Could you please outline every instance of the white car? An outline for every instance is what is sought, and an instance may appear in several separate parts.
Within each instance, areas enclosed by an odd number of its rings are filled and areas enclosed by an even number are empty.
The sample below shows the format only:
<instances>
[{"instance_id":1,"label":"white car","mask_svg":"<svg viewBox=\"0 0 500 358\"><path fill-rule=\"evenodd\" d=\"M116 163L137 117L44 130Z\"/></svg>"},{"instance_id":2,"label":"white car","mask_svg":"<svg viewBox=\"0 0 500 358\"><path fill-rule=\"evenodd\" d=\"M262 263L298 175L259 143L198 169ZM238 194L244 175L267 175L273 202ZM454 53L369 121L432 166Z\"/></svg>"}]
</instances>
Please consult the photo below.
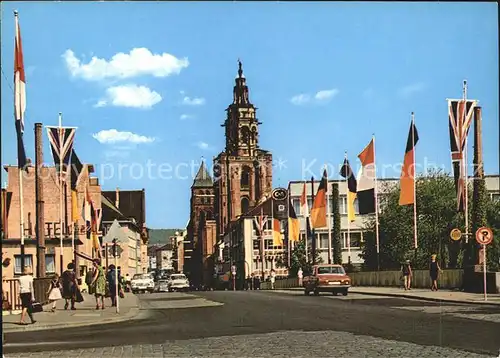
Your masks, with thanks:
<instances>
[{"instance_id":1,"label":"white car","mask_svg":"<svg viewBox=\"0 0 500 358\"><path fill-rule=\"evenodd\" d=\"M155 284L153 279L151 275L147 274L135 274L131 280L131 284L132 292L135 293L141 292L144 293L147 291L151 293L153 293L155 288Z\"/></svg>"},{"instance_id":2,"label":"white car","mask_svg":"<svg viewBox=\"0 0 500 358\"><path fill-rule=\"evenodd\" d=\"M170 277L168 290L169 292L176 291L188 291L190 287L189 281L188 281L187 277L183 274L172 274Z\"/></svg>"},{"instance_id":3,"label":"white car","mask_svg":"<svg viewBox=\"0 0 500 358\"><path fill-rule=\"evenodd\" d=\"M160 279L156 284L156 292L168 292L169 288L169 280L165 279Z\"/></svg>"}]
</instances>

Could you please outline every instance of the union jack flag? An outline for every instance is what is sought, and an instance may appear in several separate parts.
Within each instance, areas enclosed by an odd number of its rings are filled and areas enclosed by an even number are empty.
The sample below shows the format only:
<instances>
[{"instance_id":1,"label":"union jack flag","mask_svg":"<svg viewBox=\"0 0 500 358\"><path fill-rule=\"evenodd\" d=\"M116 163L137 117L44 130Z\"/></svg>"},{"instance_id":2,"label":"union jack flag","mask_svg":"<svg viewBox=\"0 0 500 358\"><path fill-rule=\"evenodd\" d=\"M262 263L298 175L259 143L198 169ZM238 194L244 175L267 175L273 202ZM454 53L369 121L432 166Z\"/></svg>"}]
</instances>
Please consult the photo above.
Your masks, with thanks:
<instances>
[{"instance_id":1,"label":"union jack flag","mask_svg":"<svg viewBox=\"0 0 500 358\"><path fill-rule=\"evenodd\" d=\"M49 141L51 145L52 153L57 173L61 174L61 179L65 181L69 171L69 166L73 147L76 128L74 127L47 127ZM62 163L62 169L60 167Z\"/></svg>"},{"instance_id":2,"label":"union jack flag","mask_svg":"<svg viewBox=\"0 0 500 358\"><path fill-rule=\"evenodd\" d=\"M457 211L464 212L465 204L465 184L466 165L464 155L466 140L472 121L474 110L477 104L477 100L454 100L450 99L448 102L451 157L453 166L453 170L457 195Z\"/></svg>"}]
</instances>

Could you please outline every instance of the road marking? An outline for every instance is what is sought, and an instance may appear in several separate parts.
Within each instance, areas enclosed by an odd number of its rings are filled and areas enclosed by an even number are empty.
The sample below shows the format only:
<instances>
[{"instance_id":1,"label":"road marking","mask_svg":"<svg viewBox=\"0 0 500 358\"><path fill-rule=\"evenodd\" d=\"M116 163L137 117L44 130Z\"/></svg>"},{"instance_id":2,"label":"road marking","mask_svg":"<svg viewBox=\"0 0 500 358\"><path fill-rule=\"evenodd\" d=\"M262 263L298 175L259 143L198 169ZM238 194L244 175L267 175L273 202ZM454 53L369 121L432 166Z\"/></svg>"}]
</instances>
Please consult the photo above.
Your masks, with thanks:
<instances>
[{"instance_id":1,"label":"road marking","mask_svg":"<svg viewBox=\"0 0 500 358\"><path fill-rule=\"evenodd\" d=\"M2 345L5 347L13 347L11 348L17 347L38 346L57 345L61 345L76 344L74 343L81 344L89 344L95 342L93 341L53 341L49 342L35 342L29 343L31 342L15 343L6 343Z\"/></svg>"}]
</instances>

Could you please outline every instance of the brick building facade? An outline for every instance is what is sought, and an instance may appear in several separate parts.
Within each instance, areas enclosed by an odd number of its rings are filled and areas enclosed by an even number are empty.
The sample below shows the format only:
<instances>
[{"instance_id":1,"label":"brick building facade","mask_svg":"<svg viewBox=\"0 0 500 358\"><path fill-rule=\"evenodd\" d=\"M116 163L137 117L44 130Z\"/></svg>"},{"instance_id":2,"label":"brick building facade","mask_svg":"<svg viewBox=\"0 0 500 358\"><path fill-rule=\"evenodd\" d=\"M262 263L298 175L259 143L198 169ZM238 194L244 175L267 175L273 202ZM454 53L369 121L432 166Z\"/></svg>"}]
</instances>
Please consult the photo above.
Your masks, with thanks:
<instances>
[{"instance_id":1,"label":"brick building facade","mask_svg":"<svg viewBox=\"0 0 500 358\"><path fill-rule=\"evenodd\" d=\"M45 244L46 274L61 273L60 257L60 212L61 208L59 184L55 167L43 166L40 170L41 179L43 184L44 220ZM8 183L2 195L7 199L2 202L6 210L2 217L2 232L3 236L2 247L3 258L11 258L12 265L4 269L3 276L9 278L20 274L20 219L19 174L17 166L3 166L7 173ZM23 195L25 254L25 265L30 266L35 274L37 265L36 248L37 244L36 227L35 166L29 166L23 176ZM101 209L101 189L97 179L90 175L93 171L93 165L84 165L77 187L77 208L79 216L75 238L75 246L77 250L91 256L92 252L92 245L85 232L85 224L82 215L82 207L85 194L85 190L87 186L96 209ZM62 227L63 245L63 268L73 260L72 243L72 201L69 181L67 186L63 185ZM83 275L91 264L77 258L76 262L79 274Z\"/></svg>"}]
</instances>

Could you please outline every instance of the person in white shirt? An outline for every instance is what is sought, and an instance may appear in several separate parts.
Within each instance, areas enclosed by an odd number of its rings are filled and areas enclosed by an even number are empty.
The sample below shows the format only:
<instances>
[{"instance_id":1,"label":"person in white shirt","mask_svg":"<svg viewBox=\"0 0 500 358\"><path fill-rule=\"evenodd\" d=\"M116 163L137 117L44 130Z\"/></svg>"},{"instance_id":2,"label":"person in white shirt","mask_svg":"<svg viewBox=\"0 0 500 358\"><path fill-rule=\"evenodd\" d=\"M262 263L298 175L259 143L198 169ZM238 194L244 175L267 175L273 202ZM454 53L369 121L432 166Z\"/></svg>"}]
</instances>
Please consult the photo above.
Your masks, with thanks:
<instances>
[{"instance_id":1,"label":"person in white shirt","mask_svg":"<svg viewBox=\"0 0 500 358\"><path fill-rule=\"evenodd\" d=\"M20 296L22 307L22 312L20 322L21 325L25 325L28 324L24 322L26 314L27 312L33 325L36 322L33 315L32 308L32 303L35 301L34 294L33 277L30 273L30 268L25 266L24 270L23 275L19 277Z\"/></svg>"},{"instance_id":2,"label":"person in white shirt","mask_svg":"<svg viewBox=\"0 0 500 358\"><path fill-rule=\"evenodd\" d=\"M300 267L297 274L298 276L298 281L299 287L302 287L303 277L303 271Z\"/></svg>"}]
</instances>

